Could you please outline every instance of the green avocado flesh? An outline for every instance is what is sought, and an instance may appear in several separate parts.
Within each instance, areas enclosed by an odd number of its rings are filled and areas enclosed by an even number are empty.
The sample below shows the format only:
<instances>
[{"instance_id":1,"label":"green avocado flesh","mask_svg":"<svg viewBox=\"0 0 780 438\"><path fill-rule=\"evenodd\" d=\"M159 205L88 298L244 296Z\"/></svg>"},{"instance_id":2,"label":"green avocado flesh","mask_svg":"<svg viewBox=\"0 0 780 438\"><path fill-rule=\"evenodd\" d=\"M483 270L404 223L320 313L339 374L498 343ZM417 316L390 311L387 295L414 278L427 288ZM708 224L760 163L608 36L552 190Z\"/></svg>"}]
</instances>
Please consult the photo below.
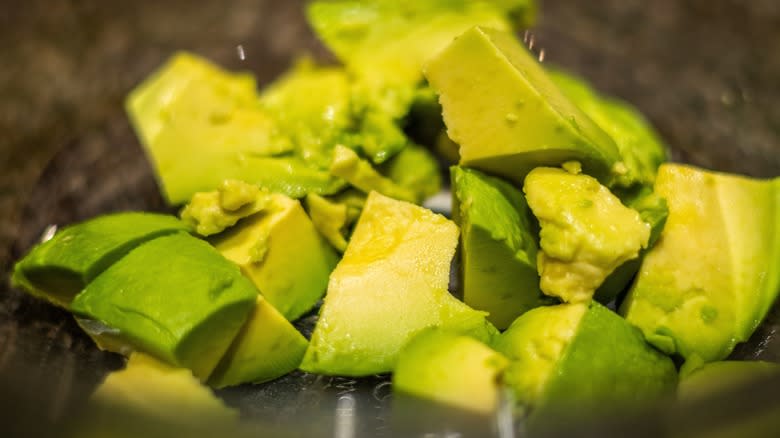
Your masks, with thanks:
<instances>
[{"instance_id":1,"label":"green avocado flesh","mask_svg":"<svg viewBox=\"0 0 780 438\"><path fill-rule=\"evenodd\" d=\"M453 191L453 218L461 226L460 275L464 302L473 308L489 312L488 319L500 329L505 329L522 313L532 308L549 303L550 299L544 299L539 288L539 276L536 269L537 245L530 211L520 190L497 178L488 176L476 170L454 166L450 168Z\"/></svg>"},{"instance_id":2,"label":"green avocado flesh","mask_svg":"<svg viewBox=\"0 0 780 438\"><path fill-rule=\"evenodd\" d=\"M583 80L560 70L547 69L548 76L566 97L578 107L615 141L628 172L614 182L621 187L629 187L634 184L640 184L652 187L658 167L667 160L666 148L655 131L638 111L625 102L601 96Z\"/></svg>"},{"instance_id":3,"label":"green avocado flesh","mask_svg":"<svg viewBox=\"0 0 780 438\"><path fill-rule=\"evenodd\" d=\"M415 334L426 327L437 326L468 334L487 342L497 331L485 318L486 314L472 309L456 299L447 290L450 266L457 244L458 230L456 225L444 217L418 206L386 197L376 192L371 192L342 259L330 277L328 288L310 343L300 367L303 371L331 375L362 376L388 372L393 369L402 346Z\"/></svg>"},{"instance_id":4,"label":"green avocado flesh","mask_svg":"<svg viewBox=\"0 0 780 438\"><path fill-rule=\"evenodd\" d=\"M290 320L296 319L311 309L325 292L329 275L338 261L337 253L319 234L298 200L291 199L283 195L274 194L266 210L243 220L233 227L211 240L222 255L240 266L242 271L255 285L266 299L283 315Z\"/></svg>"},{"instance_id":5,"label":"green avocado flesh","mask_svg":"<svg viewBox=\"0 0 780 438\"><path fill-rule=\"evenodd\" d=\"M494 343L494 347L511 360L504 377L518 404L536 410L535 416L563 413L568 410L613 408L623 404L644 402L670 393L676 387L677 375L673 361L646 344L641 333L616 314L596 302L589 304L564 304L530 310L518 318Z\"/></svg>"},{"instance_id":6,"label":"green avocado flesh","mask_svg":"<svg viewBox=\"0 0 780 438\"><path fill-rule=\"evenodd\" d=\"M180 204L188 201L195 192L214 190L224 179L238 179L295 197L301 197L310 192L321 193L333 193L344 187L342 182L296 155L289 155L295 148L287 133L281 131L275 118L261 106L253 77L247 74L227 72L196 56L180 53L170 59L166 64L130 93L126 102L127 111L150 160L153 164L165 199L171 204Z\"/></svg>"},{"instance_id":7,"label":"green avocado flesh","mask_svg":"<svg viewBox=\"0 0 780 438\"><path fill-rule=\"evenodd\" d=\"M669 215L659 241L645 256L636 281L621 307L621 312L629 322L642 329L648 341L667 354L677 354L686 360L685 369L693 369L701 363L724 359L737 343L747 340L768 311L778 294L780 274L775 265L780 254L780 234L778 230L778 207L780 200L780 179L760 180L702 170L682 165L665 164L660 167L655 186L655 192L669 201Z\"/></svg>"},{"instance_id":8,"label":"green avocado flesh","mask_svg":"<svg viewBox=\"0 0 780 438\"><path fill-rule=\"evenodd\" d=\"M15 285L24 289L33 295L43 298L60 307L67 308L75 295L100 273L135 247L146 241L168 234L186 231L186 225L172 216L150 213L126 212L106 215L64 228L58 232L50 239L36 246L21 260L15 266L12 280Z\"/></svg>"},{"instance_id":9,"label":"green avocado flesh","mask_svg":"<svg viewBox=\"0 0 780 438\"><path fill-rule=\"evenodd\" d=\"M572 159L581 162L585 173L595 176L602 182L608 183L625 172L618 149L611 137L560 92L540 65L513 35L486 28L476 27L465 32L426 64L425 75L431 85L439 94L449 137L460 146L460 165L476 168L521 183L528 172L537 166L550 165L556 166Z\"/></svg>"},{"instance_id":10,"label":"green avocado flesh","mask_svg":"<svg viewBox=\"0 0 780 438\"><path fill-rule=\"evenodd\" d=\"M255 306L247 321L206 382L212 387L219 388L247 383L260 383L280 377L296 369L300 363L308 344L307 340L266 300L262 296L258 296Z\"/></svg>"},{"instance_id":11,"label":"green avocado flesh","mask_svg":"<svg viewBox=\"0 0 780 438\"><path fill-rule=\"evenodd\" d=\"M138 246L95 278L72 302L71 309L78 317L93 319L118 332L118 336L137 349L146 352L173 365L191 369L196 377L205 380L228 348L254 306L258 292L249 280L242 276L237 266L224 258L210 244L182 233L157 238Z\"/></svg>"},{"instance_id":12,"label":"green avocado flesh","mask_svg":"<svg viewBox=\"0 0 780 438\"><path fill-rule=\"evenodd\" d=\"M501 374L508 364L506 357L480 342L470 337L435 328L425 330L413 338L401 351L393 376L392 384L395 391L412 395L425 399L433 400L464 409L489 414L496 410L499 399Z\"/></svg>"},{"instance_id":13,"label":"green avocado flesh","mask_svg":"<svg viewBox=\"0 0 780 438\"><path fill-rule=\"evenodd\" d=\"M780 375L780 364L776 363L760 361L718 361L705 364L688 375L682 377L677 390L678 398L682 401L704 400L722 392L727 392L761 379Z\"/></svg>"},{"instance_id":14,"label":"green avocado flesh","mask_svg":"<svg viewBox=\"0 0 780 438\"><path fill-rule=\"evenodd\" d=\"M540 250L538 257L538 269L541 276L540 287L545 294L557 297L566 302L588 302L607 276L626 261L637 258L641 249L647 247L651 226L642 221L638 212L623 205L619 199L592 177L557 168L539 167L528 173L523 187L529 207L540 222Z\"/></svg>"}]
</instances>

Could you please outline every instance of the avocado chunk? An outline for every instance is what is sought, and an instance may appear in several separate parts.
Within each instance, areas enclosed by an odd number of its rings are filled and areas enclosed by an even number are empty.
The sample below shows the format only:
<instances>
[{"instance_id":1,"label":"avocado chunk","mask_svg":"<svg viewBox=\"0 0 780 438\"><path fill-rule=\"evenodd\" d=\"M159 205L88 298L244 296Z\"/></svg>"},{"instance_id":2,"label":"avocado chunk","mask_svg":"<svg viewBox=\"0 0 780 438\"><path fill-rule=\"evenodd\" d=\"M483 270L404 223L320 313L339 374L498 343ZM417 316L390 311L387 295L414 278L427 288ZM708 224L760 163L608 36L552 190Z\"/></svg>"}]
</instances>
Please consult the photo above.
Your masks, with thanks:
<instances>
[{"instance_id":1,"label":"avocado chunk","mask_svg":"<svg viewBox=\"0 0 780 438\"><path fill-rule=\"evenodd\" d=\"M658 167L667 160L667 149L650 124L637 109L625 102L600 95L587 84L584 80L573 75L557 69L547 69L549 77L566 97L584 112L603 130L613 138L627 169L626 173L614 182L621 187L629 187L635 184L641 184L652 188Z\"/></svg>"},{"instance_id":2,"label":"avocado chunk","mask_svg":"<svg viewBox=\"0 0 780 438\"><path fill-rule=\"evenodd\" d=\"M347 225L347 217L348 207L344 204L332 202L321 196L314 194L309 194L306 198L306 207L313 224L317 230L339 253L343 253L347 246L347 242L343 231Z\"/></svg>"},{"instance_id":3,"label":"avocado chunk","mask_svg":"<svg viewBox=\"0 0 780 438\"><path fill-rule=\"evenodd\" d=\"M497 178L488 176L476 170L452 166L451 171L453 194L453 218L461 226L460 276L464 302L473 308L489 312L488 320L499 329L505 329L521 314L530 309L547 303L539 288L539 276L536 269L537 247L531 213L520 190Z\"/></svg>"},{"instance_id":4,"label":"avocado chunk","mask_svg":"<svg viewBox=\"0 0 780 438\"><path fill-rule=\"evenodd\" d=\"M176 433L187 431L204 433L204 429L214 431L237 426L239 421L239 413L225 404L195 378L190 370L173 367L145 354L136 352L131 355L124 369L110 373L90 397L89 403L91 415L90 421L84 421L88 430L103 431L103 435L96 433L88 436L115 436L116 420L125 419L140 432L150 433L154 427L177 428ZM143 420L143 427L133 423L132 419ZM122 436L140 436L129 434Z\"/></svg>"},{"instance_id":5,"label":"avocado chunk","mask_svg":"<svg viewBox=\"0 0 780 438\"><path fill-rule=\"evenodd\" d=\"M131 212L104 215L63 228L50 239L36 246L22 259L15 265L12 280L13 284L40 298L67 309L74 296L99 274L134 248L144 242L165 235L187 230L185 224L172 216L151 213Z\"/></svg>"},{"instance_id":6,"label":"avocado chunk","mask_svg":"<svg viewBox=\"0 0 780 438\"><path fill-rule=\"evenodd\" d=\"M497 409L501 387L499 385L501 374L509 363L506 357L480 342L470 337L436 328L429 328L417 335L401 350L393 376L393 387L396 391L439 402L467 410L489 415Z\"/></svg>"},{"instance_id":7,"label":"avocado chunk","mask_svg":"<svg viewBox=\"0 0 780 438\"><path fill-rule=\"evenodd\" d=\"M455 37L471 27L481 25L509 31L516 27L530 25L534 18L535 8L534 2L527 0L516 0L497 2L486 1L440 0L422 2L411 0L396 1L380 0L359 1L345 0L320 0L311 2L307 7L306 15L314 31L330 50L352 71L360 77L382 78L380 80L414 84L420 82L423 63L446 46Z\"/></svg>"},{"instance_id":8,"label":"avocado chunk","mask_svg":"<svg viewBox=\"0 0 780 438\"><path fill-rule=\"evenodd\" d=\"M338 261L338 255L318 233L299 201L274 193L266 210L242 220L238 224L212 239L213 244L221 254L241 267L242 272L253 282L270 304L289 320L294 320L310 310L324 294L328 281L328 277Z\"/></svg>"},{"instance_id":9,"label":"avocado chunk","mask_svg":"<svg viewBox=\"0 0 780 438\"><path fill-rule=\"evenodd\" d=\"M262 190L258 187L238 180L225 180L217 190L209 192L197 192L181 212L181 219L186 223L197 233L203 236L207 236L219 233L236 224L241 219L267 209L271 201L271 195L267 190Z\"/></svg>"},{"instance_id":10,"label":"avocado chunk","mask_svg":"<svg viewBox=\"0 0 780 438\"><path fill-rule=\"evenodd\" d=\"M188 201L194 193L213 190L226 179L238 179L295 197L303 197L307 192L334 193L343 187L343 182L306 162L298 156L278 156L295 151L293 143L286 133L281 131L276 120L259 105L255 81L250 74L226 72L204 59L186 53L180 53L175 55L164 65L129 94L126 101L126 110L146 152L152 163L163 195L169 204L180 204Z\"/></svg>"},{"instance_id":11,"label":"avocado chunk","mask_svg":"<svg viewBox=\"0 0 780 438\"><path fill-rule=\"evenodd\" d=\"M677 385L677 373L672 360L646 344L640 331L627 323L619 316L597 302L564 304L533 309L520 316L494 343L494 347L510 359L504 378L520 408L530 411L536 422L579 411L590 413L597 410L606 412L619 406L645 402L672 393Z\"/></svg>"},{"instance_id":12,"label":"avocado chunk","mask_svg":"<svg viewBox=\"0 0 780 438\"><path fill-rule=\"evenodd\" d=\"M416 144L411 143L382 165L378 170L383 174L398 185L414 192L416 203L420 203L436 194L441 190L442 184L441 172L437 158L426 148Z\"/></svg>"},{"instance_id":13,"label":"avocado chunk","mask_svg":"<svg viewBox=\"0 0 780 438\"><path fill-rule=\"evenodd\" d=\"M76 316L95 320L113 329L135 349L148 353L173 365L191 369L196 377L205 380L228 348L254 306L258 291L240 272L237 266L224 258L208 243L186 234L179 233L155 239L138 246L95 278L72 302L71 309Z\"/></svg>"},{"instance_id":14,"label":"avocado chunk","mask_svg":"<svg viewBox=\"0 0 780 438\"><path fill-rule=\"evenodd\" d=\"M645 256L635 282L621 306L621 312L628 321L641 329L650 343L666 353L679 355L686 360L685 369L692 370L702 363L724 359L738 342L746 341L767 313L778 294L780 275L775 262L780 256L780 235L777 231L778 219L777 213L780 194L780 179L762 180L708 171L681 165L665 164L660 167L655 186L655 192L669 201L669 215L659 241Z\"/></svg>"},{"instance_id":15,"label":"avocado chunk","mask_svg":"<svg viewBox=\"0 0 780 438\"><path fill-rule=\"evenodd\" d=\"M337 145L334 149L333 159L330 168L331 174L341 177L355 187L367 193L373 190L390 197L411 202L418 202L417 197L415 192L405 187L399 185L381 174L367 161L360 158L356 152L342 145Z\"/></svg>"},{"instance_id":16,"label":"avocado chunk","mask_svg":"<svg viewBox=\"0 0 780 438\"><path fill-rule=\"evenodd\" d=\"M248 319L219 363L208 379L208 385L219 388L247 383L260 383L280 377L296 369L300 363L308 344L305 338L266 300L259 294L255 306Z\"/></svg>"},{"instance_id":17,"label":"avocado chunk","mask_svg":"<svg viewBox=\"0 0 780 438\"><path fill-rule=\"evenodd\" d=\"M605 184L626 172L617 147L611 137L560 92L534 57L511 34L481 27L468 29L427 63L425 75L431 85L439 94L449 138L460 145L460 165L474 168L521 183L531 169L541 166L557 166L567 161L574 160L581 162L585 173L595 176Z\"/></svg>"},{"instance_id":18,"label":"avocado chunk","mask_svg":"<svg viewBox=\"0 0 780 438\"><path fill-rule=\"evenodd\" d=\"M471 309L448 293L450 264L456 248L458 236L457 226L446 218L416 205L392 199L375 192L371 192L342 259L331 275L326 295L309 345L300 368L308 372L331 375L362 376L388 372L394 368L401 348L415 334L426 327L437 326L470 335L487 342L497 331L485 318L487 313Z\"/></svg>"},{"instance_id":19,"label":"avocado chunk","mask_svg":"<svg viewBox=\"0 0 780 438\"><path fill-rule=\"evenodd\" d=\"M583 302L591 299L595 291L610 273L626 261L637 258L641 249L647 246L651 226L642 221L638 212L625 206L605 187L592 177L578 173L577 163L567 163L568 170L544 167L536 168L527 175L523 189L529 206L541 224L540 243L541 250L538 254L538 270L541 276L540 288L545 294L557 297L566 302Z\"/></svg>"}]
</instances>

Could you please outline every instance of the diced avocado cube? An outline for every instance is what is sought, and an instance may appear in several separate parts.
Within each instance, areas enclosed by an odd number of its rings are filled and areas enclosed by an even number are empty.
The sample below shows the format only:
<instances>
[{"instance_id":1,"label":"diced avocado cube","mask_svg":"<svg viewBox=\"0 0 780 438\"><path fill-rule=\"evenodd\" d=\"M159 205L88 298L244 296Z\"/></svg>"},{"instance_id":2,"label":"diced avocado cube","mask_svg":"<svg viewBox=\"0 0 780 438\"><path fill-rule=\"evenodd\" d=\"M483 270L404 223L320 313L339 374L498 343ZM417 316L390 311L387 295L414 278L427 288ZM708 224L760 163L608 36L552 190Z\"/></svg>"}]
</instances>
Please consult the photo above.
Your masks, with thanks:
<instances>
[{"instance_id":1,"label":"diced avocado cube","mask_svg":"<svg viewBox=\"0 0 780 438\"><path fill-rule=\"evenodd\" d=\"M452 406L484 414L490 414L497 409L499 399L501 375L508 364L507 358L479 341L470 337L432 327L423 331L417 335L401 350L393 376L393 387L394 391L440 402Z\"/></svg>"},{"instance_id":2,"label":"diced avocado cube","mask_svg":"<svg viewBox=\"0 0 780 438\"><path fill-rule=\"evenodd\" d=\"M577 163L567 163L568 170L544 167L536 168L527 175L523 189L529 206L540 223L540 248L537 267L541 277L540 287L545 294L559 298L565 302L584 302L592 299L594 292L612 272L626 261L637 258L641 249L647 247L651 226L643 221L638 212L623 205L619 199L592 177L578 173Z\"/></svg>"},{"instance_id":3,"label":"diced avocado cube","mask_svg":"<svg viewBox=\"0 0 780 438\"><path fill-rule=\"evenodd\" d=\"M574 160L581 162L585 173L595 176L604 183L608 183L626 172L617 147L611 137L561 93L538 62L513 35L483 27L474 27L463 33L427 63L425 75L431 85L439 94L449 138L460 145L460 164L504 177L521 184L528 171L540 166L557 166L567 161Z\"/></svg>"},{"instance_id":4,"label":"diced avocado cube","mask_svg":"<svg viewBox=\"0 0 780 438\"><path fill-rule=\"evenodd\" d=\"M421 203L426 199L438 193L442 186L442 179L440 167L437 158L425 147L413 143L408 145L380 167L379 171L398 185L414 192L416 203Z\"/></svg>"},{"instance_id":5,"label":"diced avocado cube","mask_svg":"<svg viewBox=\"0 0 780 438\"><path fill-rule=\"evenodd\" d=\"M295 156L277 156L294 150L292 141L268 112L261 108L254 79L248 74L227 72L203 59L187 53L179 53L130 93L126 101L126 108L135 129L154 168L165 199L171 204L180 204L189 200L194 193L213 190L226 179L238 179L295 197L302 197L308 192L333 193L344 187L342 182Z\"/></svg>"},{"instance_id":6,"label":"diced avocado cube","mask_svg":"<svg viewBox=\"0 0 780 438\"><path fill-rule=\"evenodd\" d=\"M532 216L521 191L498 178L488 176L478 171L454 166L451 170L453 193L453 218L461 227L460 278L464 302L473 308L489 312L488 319L500 329L505 329L523 312L546 303L539 288L539 278L536 267L537 256L536 227L532 222Z\"/></svg>"},{"instance_id":7,"label":"diced avocado cube","mask_svg":"<svg viewBox=\"0 0 780 438\"><path fill-rule=\"evenodd\" d=\"M485 318L487 313L471 309L448 293L450 264L457 246L458 230L456 225L444 217L421 207L371 192L342 259L331 275L326 295L309 345L300 368L308 372L332 375L362 376L388 372L394 368L401 348L415 334L426 327L437 326L468 334L487 342L497 331Z\"/></svg>"},{"instance_id":8,"label":"diced avocado cube","mask_svg":"<svg viewBox=\"0 0 780 438\"><path fill-rule=\"evenodd\" d=\"M289 320L294 320L310 310L324 294L328 281L328 277L338 261L338 255L318 233L298 200L274 194L268 207L262 212L244 219L232 228L214 238L213 243L221 254L241 267L242 272L253 282L270 304Z\"/></svg>"},{"instance_id":9,"label":"diced avocado cube","mask_svg":"<svg viewBox=\"0 0 780 438\"><path fill-rule=\"evenodd\" d=\"M248 319L219 363L208 379L208 384L216 388L231 386L247 383L260 383L280 377L296 369L300 363L308 344L307 340L264 298L258 295L256 304Z\"/></svg>"},{"instance_id":10,"label":"diced avocado cube","mask_svg":"<svg viewBox=\"0 0 780 438\"><path fill-rule=\"evenodd\" d=\"M136 350L146 352L173 365L191 369L196 377L205 380L228 348L254 306L258 291L249 280L242 276L237 266L224 258L209 243L182 233L157 238L138 246L94 279L72 302L71 309L77 316L95 320L113 329Z\"/></svg>"},{"instance_id":11,"label":"diced avocado cube","mask_svg":"<svg viewBox=\"0 0 780 438\"><path fill-rule=\"evenodd\" d=\"M642 333L610 310L594 301L589 304L564 304L533 309L519 317L494 343L494 347L510 359L504 378L520 408L531 411L530 424L554 420L562 415L608 413L615 409L643 403L673 393L677 383L677 373L672 360L654 349L645 342Z\"/></svg>"},{"instance_id":12,"label":"diced avocado cube","mask_svg":"<svg viewBox=\"0 0 780 438\"><path fill-rule=\"evenodd\" d=\"M780 271L776 265L780 252L780 235L778 231L778 205L780 201L780 178L761 180L703 170L683 165L665 164L660 167L655 186L655 192L668 200L669 215L659 241L645 256L635 282L620 310L627 320L641 329L650 343L668 354L678 355L687 360L683 369L690 371L703 363L724 359L738 342L746 341L767 313L780 290Z\"/></svg>"},{"instance_id":13,"label":"diced avocado cube","mask_svg":"<svg viewBox=\"0 0 780 438\"><path fill-rule=\"evenodd\" d=\"M134 248L146 241L168 234L186 231L186 225L173 216L149 213L130 212L103 215L78 224L71 225L59 231L50 239L36 246L21 260L15 266L12 280L15 285L24 289L33 295L43 298L59 306L67 309L74 296L99 274Z\"/></svg>"},{"instance_id":14,"label":"diced avocado cube","mask_svg":"<svg viewBox=\"0 0 780 438\"><path fill-rule=\"evenodd\" d=\"M416 193L412 190L395 183L393 180L382 175L367 161L360 158L356 152L342 145L337 145L334 149L333 159L330 168L330 173L343 179L362 191L368 193L373 190L393 198L413 202L418 202Z\"/></svg>"}]
</instances>

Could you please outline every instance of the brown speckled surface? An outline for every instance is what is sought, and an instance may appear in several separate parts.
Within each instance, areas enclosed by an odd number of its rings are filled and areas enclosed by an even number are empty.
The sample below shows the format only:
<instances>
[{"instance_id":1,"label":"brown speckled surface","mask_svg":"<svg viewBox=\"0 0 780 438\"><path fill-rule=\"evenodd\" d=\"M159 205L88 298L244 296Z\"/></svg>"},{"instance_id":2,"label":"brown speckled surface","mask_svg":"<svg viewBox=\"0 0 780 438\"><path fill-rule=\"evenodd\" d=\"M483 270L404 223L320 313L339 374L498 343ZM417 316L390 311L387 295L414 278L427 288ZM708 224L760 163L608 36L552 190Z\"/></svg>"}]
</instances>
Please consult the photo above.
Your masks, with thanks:
<instances>
[{"instance_id":1,"label":"brown speckled surface","mask_svg":"<svg viewBox=\"0 0 780 438\"><path fill-rule=\"evenodd\" d=\"M113 209L164 209L149 169L122 111L121 100L128 90L175 50L194 50L227 67L252 70L264 84L285 68L296 53L307 51L326 56L303 22L298 2L234 0L215 2L164 1L104 2L93 0L0 2L0 199L0 265L3 277L0 290L0 411L7 413L6 406L38 414L43 426L75 406L106 371L121 365L119 358L97 351L64 312L9 289L7 282L12 260L21 256L48 224L64 224ZM534 34L534 48L545 50L545 60L580 72L602 90L630 100L645 112L671 147L674 159L715 169L765 177L780 175L780 34L780 3L775 0L655 0L614 0L582 1L546 0L542 6L542 19ZM357 393L365 430L381 429L384 397L370 392L380 380L329 379L296 374L273 384L222 393L232 403L241 404L247 416L292 418L312 406L321 408L326 429L332 430L330 411L340 393ZM736 355L780 361L780 341L776 336L780 310L775 306L771 324L764 324L748 345L738 348ZM235 50L241 43L247 58L240 61Z\"/></svg>"}]
</instances>

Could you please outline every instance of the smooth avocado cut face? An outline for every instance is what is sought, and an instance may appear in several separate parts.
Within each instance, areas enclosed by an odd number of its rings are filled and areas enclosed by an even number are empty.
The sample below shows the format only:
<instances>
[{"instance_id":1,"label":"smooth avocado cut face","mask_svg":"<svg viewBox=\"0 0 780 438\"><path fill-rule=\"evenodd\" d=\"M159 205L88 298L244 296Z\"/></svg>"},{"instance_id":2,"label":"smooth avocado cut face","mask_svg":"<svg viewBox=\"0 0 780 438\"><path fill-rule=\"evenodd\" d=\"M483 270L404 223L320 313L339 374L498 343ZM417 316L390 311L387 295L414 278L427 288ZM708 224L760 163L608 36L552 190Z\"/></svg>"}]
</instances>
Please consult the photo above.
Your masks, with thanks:
<instances>
[{"instance_id":1,"label":"smooth avocado cut face","mask_svg":"<svg viewBox=\"0 0 780 438\"><path fill-rule=\"evenodd\" d=\"M146 352L173 365L191 369L196 377L205 380L228 348L254 306L258 292L249 280L243 277L236 265L227 260L206 242L185 234L176 234L155 239L137 247L98 276L73 301L71 309L77 316L95 320L118 331L119 335L137 350Z\"/></svg>"},{"instance_id":2,"label":"smooth avocado cut face","mask_svg":"<svg viewBox=\"0 0 780 438\"><path fill-rule=\"evenodd\" d=\"M673 361L645 343L641 332L605 307L595 302L588 304L565 304L534 309L522 315L494 342L494 347L510 359L510 364L505 374L505 380L522 407L532 407L534 417L541 418L566 413L602 411L608 412L616 407L649 401L672 392L677 384L677 375Z\"/></svg>"},{"instance_id":3,"label":"smooth avocado cut face","mask_svg":"<svg viewBox=\"0 0 780 438\"><path fill-rule=\"evenodd\" d=\"M625 188L635 184L641 184L652 187L658 167L667 160L667 150L659 136L640 112L627 103L600 95L595 91L582 79L560 70L548 69L547 72L549 77L565 96L586 114L604 131L611 136L618 148L621 158L627 169L625 174L616 179L615 184Z\"/></svg>"},{"instance_id":4,"label":"smooth avocado cut face","mask_svg":"<svg viewBox=\"0 0 780 438\"><path fill-rule=\"evenodd\" d=\"M256 304L247 321L208 379L208 385L219 388L247 383L260 383L280 377L296 369L300 363L308 344L305 338L262 296L258 296Z\"/></svg>"},{"instance_id":5,"label":"smooth avocado cut face","mask_svg":"<svg viewBox=\"0 0 780 438\"><path fill-rule=\"evenodd\" d=\"M461 226L460 275L464 302L473 308L489 312L488 320L501 329L505 329L522 313L547 302L539 289L539 276L536 269L537 245L530 211L520 190L497 178L488 176L476 170L454 166L450 169L452 178L454 213L455 222Z\"/></svg>"},{"instance_id":6,"label":"smooth avocado cut face","mask_svg":"<svg viewBox=\"0 0 780 438\"><path fill-rule=\"evenodd\" d=\"M462 34L427 63L424 74L432 87L438 92L449 137L460 146L460 165L475 168L521 183L526 174L535 167L548 165L557 166L567 161L574 160L581 162L585 173L595 176L606 184L625 171L618 149L613 140L584 113L561 93L537 61L512 34L476 26Z\"/></svg>"},{"instance_id":7,"label":"smooth avocado cut face","mask_svg":"<svg viewBox=\"0 0 780 438\"><path fill-rule=\"evenodd\" d=\"M457 244L458 230L456 225L444 217L419 206L386 197L376 192L371 192L342 259L331 275L326 295L307 351L300 368L308 372L331 375L364 376L392 371L402 347L415 334L426 327L437 326L470 335L487 342L497 330L485 319L486 313L471 309L448 293L450 264Z\"/></svg>"},{"instance_id":8,"label":"smooth avocado cut face","mask_svg":"<svg viewBox=\"0 0 780 438\"><path fill-rule=\"evenodd\" d=\"M401 351L393 376L393 390L431 400L478 413L489 414L497 409L499 399L501 374L508 364L506 357L480 342L470 337L445 331L437 328L425 330L413 338Z\"/></svg>"},{"instance_id":9,"label":"smooth avocado cut face","mask_svg":"<svg viewBox=\"0 0 780 438\"><path fill-rule=\"evenodd\" d=\"M297 319L312 308L325 292L329 276L338 261L338 256L331 246L320 236L298 200L274 194L266 210L243 220L234 227L215 237L212 242L221 254L241 267L242 272L253 282L270 304L289 320Z\"/></svg>"},{"instance_id":10,"label":"smooth avocado cut face","mask_svg":"<svg viewBox=\"0 0 780 438\"><path fill-rule=\"evenodd\" d=\"M187 430L235 426L239 419L239 412L228 407L207 388L200 383L188 369L174 367L145 354L136 352L131 355L124 369L110 373L90 397L91 413L96 416L102 408L108 411L121 412L140 415L144 420L183 427ZM112 430L107 427L102 436L113 435ZM101 418L97 417L95 422L100 423Z\"/></svg>"},{"instance_id":11,"label":"smooth avocado cut face","mask_svg":"<svg viewBox=\"0 0 780 438\"><path fill-rule=\"evenodd\" d=\"M702 170L682 165L665 164L660 167L654 191L668 201L669 215L659 241L646 255L633 286L621 307L621 312L628 321L641 329L650 343L668 354L678 354L686 360L685 369L691 370L702 363L723 359L730 353L736 343L747 340L765 315L777 296L780 274L775 263L780 255L780 235L777 231L779 180L760 180Z\"/></svg>"},{"instance_id":12,"label":"smooth avocado cut face","mask_svg":"<svg viewBox=\"0 0 780 438\"><path fill-rule=\"evenodd\" d=\"M541 251L538 255L538 270L541 276L541 289L545 294L557 297L566 302L584 302L591 299L595 291L610 273L626 261L638 257L640 250L647 246L651 227L642 221L638 212L625 206L605 187L592 177L562 169L541 167L530 172L526 178L523 188L529 206L541 224L540 243Z\"/></svg>"},{"instance_id":13,"label":"smooth avocado cut face","mask_svg":"<svg viewBox=\"0 0 780 438\"><path fill-rule=\"evenodd\" d=\"M126 101L126 110L150 160L153 164L162 193L169 204L180 204L189 201L194 193L213 190L226 179L241 180L296 197L304 196L307 192L334 193L343 187L343 182L312 166L297 156L278 156L294 151L293 141L280 129L276 120L259 105L255 81L249 74L227 72L201 58L180 52L130 93Z\"/></svg>"},{"instance_id":14,"label":"smooth avocado cut face","mask_svg":"<svg viewBox=\"0 0 780 438\"><path fill-rule=\"evenodd\" d=\"M186 231L186 225L173 216L136 212L126 212L105 215L63 228L50 239L36 246L20 261L15 265L12 280L14 285L63 308L68 308L74 296L99 274L134 248L146 241L168 234Z\"/></svg>"}]
</instances>

